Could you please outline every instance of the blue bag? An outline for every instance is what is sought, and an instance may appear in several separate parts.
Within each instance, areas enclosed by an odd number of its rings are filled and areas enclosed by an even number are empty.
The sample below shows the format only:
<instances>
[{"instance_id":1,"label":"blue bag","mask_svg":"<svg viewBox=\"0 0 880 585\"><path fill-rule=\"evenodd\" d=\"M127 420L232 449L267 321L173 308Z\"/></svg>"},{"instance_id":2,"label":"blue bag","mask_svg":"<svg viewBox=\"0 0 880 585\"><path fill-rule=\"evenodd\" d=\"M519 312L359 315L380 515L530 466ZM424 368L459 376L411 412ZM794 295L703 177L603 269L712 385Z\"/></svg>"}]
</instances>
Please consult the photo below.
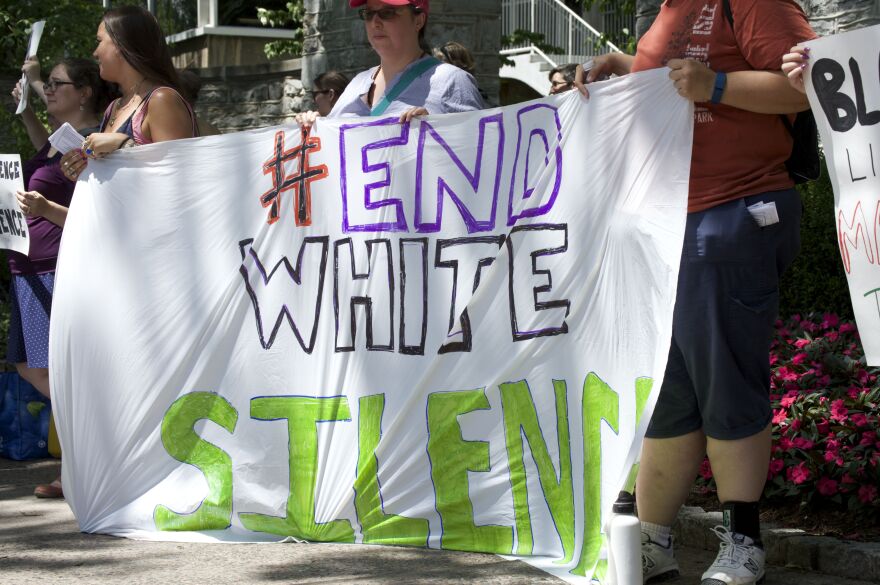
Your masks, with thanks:
<instances>
[{"instance_id":1,"label":"blue bag","mask_svg":"<svg viewBox=\"0 0 880 585\"><path fill-rule=\"evenodd\" d=\"M43 458L48 457L48 438L50 411L50 401L14 372L1 372L0 377L0 457L16 460Z\"/></svg>"}]
</instances>

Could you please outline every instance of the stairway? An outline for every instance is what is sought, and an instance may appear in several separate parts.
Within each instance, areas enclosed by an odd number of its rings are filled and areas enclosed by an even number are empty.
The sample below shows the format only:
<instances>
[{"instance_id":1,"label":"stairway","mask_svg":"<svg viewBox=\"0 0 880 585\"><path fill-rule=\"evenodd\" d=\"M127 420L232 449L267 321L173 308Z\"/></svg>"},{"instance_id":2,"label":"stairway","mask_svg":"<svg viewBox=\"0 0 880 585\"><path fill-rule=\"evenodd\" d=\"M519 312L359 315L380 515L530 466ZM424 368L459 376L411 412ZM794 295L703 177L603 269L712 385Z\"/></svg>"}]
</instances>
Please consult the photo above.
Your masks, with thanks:
<instances>
[{"instance_id":1,"label":"stairway","mask_svg":"<svg viewBox=\"0 0 880 585\"><path fill-rule=\"evenodd\" d=\"M601 42L601 33L559 0L502 0L502 35L507 36L520 29L543 35L544 43L562 49L562 54L548 54L529 41L503 47L500 53L515 64L503 65L499 73L501 77L517 79L544 96L549 92L548 71L559 65L569 63L582 63L596 55L620 50L610 42Z\"/></svg>"}]
</instances>

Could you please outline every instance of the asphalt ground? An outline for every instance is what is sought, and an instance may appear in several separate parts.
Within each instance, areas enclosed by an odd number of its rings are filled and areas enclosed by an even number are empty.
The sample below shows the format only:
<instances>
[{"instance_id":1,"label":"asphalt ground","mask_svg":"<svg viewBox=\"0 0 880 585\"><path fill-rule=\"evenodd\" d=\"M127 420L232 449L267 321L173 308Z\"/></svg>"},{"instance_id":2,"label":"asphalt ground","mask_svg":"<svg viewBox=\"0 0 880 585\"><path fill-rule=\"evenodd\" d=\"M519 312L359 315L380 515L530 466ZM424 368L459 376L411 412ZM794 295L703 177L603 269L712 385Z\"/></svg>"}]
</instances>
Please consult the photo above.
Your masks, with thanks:
<instances>
[{"instance_id":1,"label":"asphalt ground","mask_svg":"<svg viewBox=\"0 0 880 585\"><path fill-rule=\"evenodd\" d=\"M58 475L59 464L56 460L17 462L0 458L0 585L101 584L148 584L163 583L188 584L353 583L363 584L420 583L483 583L506 584L558 583L562 581L517 560L507 560L495 555L367 545L309 544L206 544L136 541L120 538L80 533L70 509L63 500L37 500L32 494L34 485L48 482ZM869 581L859 581L770 566L765 585L869 585ZM679 578L664 582L668 585L698 584L700 575L713 560L715 553L683 546L676 551L682 570Z\"/></svg>"}]
</instances>

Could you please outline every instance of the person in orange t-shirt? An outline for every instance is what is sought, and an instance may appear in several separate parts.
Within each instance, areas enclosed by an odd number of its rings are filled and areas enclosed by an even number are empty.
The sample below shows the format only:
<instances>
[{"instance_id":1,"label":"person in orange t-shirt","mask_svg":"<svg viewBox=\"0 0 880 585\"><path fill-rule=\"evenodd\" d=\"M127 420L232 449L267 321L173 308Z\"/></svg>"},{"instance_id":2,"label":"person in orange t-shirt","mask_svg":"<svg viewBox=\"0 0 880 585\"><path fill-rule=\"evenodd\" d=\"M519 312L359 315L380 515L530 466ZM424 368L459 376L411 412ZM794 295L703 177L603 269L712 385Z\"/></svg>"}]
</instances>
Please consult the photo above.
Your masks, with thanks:
<instances>
[{"instance_id":1,"label":"person in orange t-shirt","mask_svg":"<svg viewBox=\"0 0 880 585\"><path fill-rule=\"evenodd\" d=\"M693 145L686 230L674 314L670 355L659 398L644 442L636 491L642 530L643 575L645 583L678 573L669 530L688 494L704 455L708 454L723 510L723 525L714 529L722 541L718 557L702 578L702 585L743 585L761 582L764 576L764 557L758 517L758 504L767 476L771 452L769 384L769 347L778 308L778 279L798 251L801 202L785 167L793 142L781 116L808 109L807 97L791 87L780 70L781 58L792 46L816 36L799 6L792 0L666 0L650 30L640 39L635 57L619 53L594 58L587 82L611 73L619 75L665 66L678 93L695 104ZM576 85L587 96L582 67L578 72Z\"/></svg>"}]
</instances>

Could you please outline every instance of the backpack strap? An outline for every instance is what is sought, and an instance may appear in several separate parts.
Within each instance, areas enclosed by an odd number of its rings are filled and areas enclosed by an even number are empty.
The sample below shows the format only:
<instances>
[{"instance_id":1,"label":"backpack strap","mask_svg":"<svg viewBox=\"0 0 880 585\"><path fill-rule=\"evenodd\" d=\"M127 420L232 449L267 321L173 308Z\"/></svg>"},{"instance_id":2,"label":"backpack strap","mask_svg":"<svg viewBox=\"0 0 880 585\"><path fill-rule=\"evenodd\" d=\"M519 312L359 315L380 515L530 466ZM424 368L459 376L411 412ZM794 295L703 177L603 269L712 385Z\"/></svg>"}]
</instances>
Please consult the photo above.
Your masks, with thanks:
<instances>
[{"instance_id":1,"label":"backpack strap","mask_svg":"<svg viewBox=\"0 0 880 585\"><path fill-rule=\"evenodd\" d=\"M733 15L729 0L722 0L722 7L725 17L730 25L733 30L734 22Z\"/></svg>"},{"instance_id":2,"label":"backpack strap","mask_svg":"<svg viewBox=\"0 0 880 585\"><path fill-rule=\"evenodd\" d=\"M420 76L432 68L442 63L434 57L427 57L410 67L400 78L393 88L383 96L382 100L372 108L370 116L379 116L383 114L394 100Z\"/></svg>"}]
</instances>

